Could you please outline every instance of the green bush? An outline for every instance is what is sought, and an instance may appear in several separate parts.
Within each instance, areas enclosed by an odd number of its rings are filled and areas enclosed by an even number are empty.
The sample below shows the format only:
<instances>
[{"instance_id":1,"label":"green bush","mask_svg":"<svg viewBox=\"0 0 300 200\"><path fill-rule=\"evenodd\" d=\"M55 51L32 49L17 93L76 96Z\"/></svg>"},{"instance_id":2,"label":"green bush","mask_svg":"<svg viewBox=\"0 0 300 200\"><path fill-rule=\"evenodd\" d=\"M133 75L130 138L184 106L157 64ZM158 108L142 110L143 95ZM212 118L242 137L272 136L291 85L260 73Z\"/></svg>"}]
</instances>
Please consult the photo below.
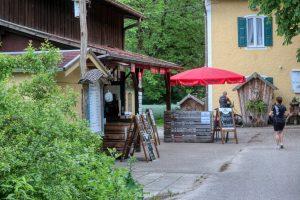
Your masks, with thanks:
<instances>
[{"instance_id":1,"label":"green bush","mask_svg":"<svg viewBox=\"0 0 300 200\"><path fill-rule=\"evenodd\" d=\"M100 136L91 133L85 121L79 119L73 111L75 104L75 95L70 92L62 92L55 82L53 73L44 73L48 70L33 70L39 72L29 80L17 86L12 86L6 81L0 81L0 180L0 199L49 199L53 200L84 199L118 200L137 199L142 199L142 189L132 178L127 169L115 167L115 159L104 154L99 150L102 142ZM34 66L42 66L50 60L60 60L51 57ZM25 56L36 61L45 56L30 57L30 52ZM10 58L10 63L14 63L16 58Z\"/></svg>"},{"instance_id":2,"label":"green bush","mask_svg":"<svg viewBox=\"0 0 300 200\"><path fill-rule=\"evenodd\" d=\"M255 114L259 114L257 115L263 114L267 112L267 105L263 100L257 99L259 100L249 100L246 104L246 109L251 112Z\"/></svg>"}]
</instances>

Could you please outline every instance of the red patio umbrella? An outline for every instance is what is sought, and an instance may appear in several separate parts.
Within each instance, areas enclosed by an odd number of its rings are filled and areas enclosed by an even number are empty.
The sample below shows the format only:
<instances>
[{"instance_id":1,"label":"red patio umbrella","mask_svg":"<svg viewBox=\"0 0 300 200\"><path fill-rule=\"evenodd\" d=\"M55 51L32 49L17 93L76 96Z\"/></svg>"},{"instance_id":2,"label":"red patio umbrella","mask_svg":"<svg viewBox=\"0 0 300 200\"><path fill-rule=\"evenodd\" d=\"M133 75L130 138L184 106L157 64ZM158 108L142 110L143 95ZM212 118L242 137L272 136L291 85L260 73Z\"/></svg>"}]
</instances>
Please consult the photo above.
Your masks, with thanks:
<instances>
[{"instance_id":1,"label":"red patio umbrella","mask_svg":"<svg viewBox=\"0 0 300 200\"><path fill-rule=\"evenodd\" d=\"M194 86L201 85L205 86L215 84L226 84L224 83L231 84L244 83L246 80L245 76L226 70L216 68L212 67L200 67L202 68L197 68L185 71L171 77L171 85L173 86L177 85L188 86Z\"/></svg>"}]
</instances>

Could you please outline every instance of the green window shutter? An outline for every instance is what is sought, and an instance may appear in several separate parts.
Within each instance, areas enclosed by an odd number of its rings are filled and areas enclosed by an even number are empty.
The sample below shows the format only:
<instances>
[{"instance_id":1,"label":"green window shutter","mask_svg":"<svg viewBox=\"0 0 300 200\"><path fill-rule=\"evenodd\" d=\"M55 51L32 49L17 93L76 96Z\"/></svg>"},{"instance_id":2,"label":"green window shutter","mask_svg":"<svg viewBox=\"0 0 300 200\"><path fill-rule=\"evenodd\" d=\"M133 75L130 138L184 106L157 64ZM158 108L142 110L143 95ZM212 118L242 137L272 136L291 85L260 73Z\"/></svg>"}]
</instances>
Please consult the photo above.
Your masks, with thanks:
<instances>
[{"instance_id":1,"label":"green window shutter","mask_svg":"<svg viewBox=\"0 0 300 200\"><path fill-rule=\"evenodd\" d=\"M241 47L246 47L247 45L247 25L246 18L242 17L238 17L238 46Z\"/></svg>"},{"instance_id":2,"label":"green window shutter","mask_svg":"<svg viewBox=\"0 0 300 200\"><path fill-rule=\"evenodd\" d=\"M270 18L266 17L265 19L264 17L264 34L265 46L273 46L273 31L272 18Z\"/></svg>"},{"instance_id":3,"label":"green window shutter","mask_svg":"<svg viewBox=\"0 0 300 200\"><path fill-rule=\"evenodd\" d=\"M273 84L274 84L274 81L273 77L266 77L265 80Z\"/></svg>"}]
</instances>

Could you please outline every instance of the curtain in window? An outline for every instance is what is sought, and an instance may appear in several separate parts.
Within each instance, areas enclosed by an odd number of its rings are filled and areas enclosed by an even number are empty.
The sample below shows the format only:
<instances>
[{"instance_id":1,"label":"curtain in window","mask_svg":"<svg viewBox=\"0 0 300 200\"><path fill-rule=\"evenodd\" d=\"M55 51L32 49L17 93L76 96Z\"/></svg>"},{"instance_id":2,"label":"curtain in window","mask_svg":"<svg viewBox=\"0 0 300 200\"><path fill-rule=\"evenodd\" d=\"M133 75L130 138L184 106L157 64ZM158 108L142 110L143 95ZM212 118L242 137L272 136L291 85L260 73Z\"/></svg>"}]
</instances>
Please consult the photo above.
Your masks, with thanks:
<instances>
[{"instance_id":1,"label":"curtain in window","mask_svg":"<svg viewBox=\"0 0 300 200\"><path fill-rule=\"evenodd\" d=\"M247 21L247 37L248 35L247 39L248 45L252 46L253 44L254 46L254 28L253 23L254 25L253 20L254 20L253 18L249 18Z\"/></svg>"},{"instance_id":2,"label":"curtain in window","mask_svg":"<svg viewBox=\"0 0 300 200\"><path fill-rule=\"evenodd\" d=\"M258 46L263 45L263 25L262 18L256 18L256 28L257 40L257 44Z\"/></svg>"}]
</instances>

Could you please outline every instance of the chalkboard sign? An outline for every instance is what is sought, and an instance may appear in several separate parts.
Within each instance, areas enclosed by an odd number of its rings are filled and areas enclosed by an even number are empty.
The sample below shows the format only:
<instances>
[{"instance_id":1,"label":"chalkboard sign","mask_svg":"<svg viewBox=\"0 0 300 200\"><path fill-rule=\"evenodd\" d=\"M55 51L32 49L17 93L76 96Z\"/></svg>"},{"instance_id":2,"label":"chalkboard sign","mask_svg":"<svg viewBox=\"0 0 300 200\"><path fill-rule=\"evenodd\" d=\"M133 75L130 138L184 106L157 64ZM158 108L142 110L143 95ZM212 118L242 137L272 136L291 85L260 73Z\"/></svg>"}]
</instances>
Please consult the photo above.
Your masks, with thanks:
<instances>
[{"instance_id":1,"label":"chalkboard sign","mask_svg":"<svg viewBox=\"0 0 300 200\"><path fill-rule=\"evenodd\" d=\"M136 119L136 123L137 129L142 140L142 144L146 159L147 160L151 160L151 161L156 159L155 153L154 152L154 148L153 148L155 145L153 139L152 141L152 136L150 132L147 131L147 128L146 128L144 123L143 123L141 115L137 115L135 119Z\"/></svg>"},{"instance_id":2,"label":"chalkboard sign","mask_svg":"<svg viewBox=\"0 0 300 200\"><path fill-rule=\"evenodd\" d=\"M233 116L233 112L232 108L219 108L220 121L220 125L223 129L226 128L235 128L235 125Z\"/></svg>"},{"instance_id":3,"label":"chalkboard sign","mask_svg":"<svg viewBox=\"0 0 300 200\"><path fill-rule=\"evenodd\" d=\"M147 109L146 111L146 115L150 124L152 129L153 129L154 134L154 138L156 142L156 144L159 144L160 146L160 141L158 133L158 131L155 120L154 115L152 109Z\"/></svg>"},{"instance_id":4,"label":"chalkboard sign","mask_svg":"<svg viewBox=\"0 0 300 200\"><path fill-rule=\"evenodd\" d=\"M238 143L237 132L235 124L233 112L232 108L219 108L217 112L218 112L220 129L221 129L221 134L222 144L224 144L225 140L225 134L227 134L226 139L226 143L228 139L228 134L229 132L233 132L234 133L234 137L237 145Z\"/></svg>"}]
</instances>

